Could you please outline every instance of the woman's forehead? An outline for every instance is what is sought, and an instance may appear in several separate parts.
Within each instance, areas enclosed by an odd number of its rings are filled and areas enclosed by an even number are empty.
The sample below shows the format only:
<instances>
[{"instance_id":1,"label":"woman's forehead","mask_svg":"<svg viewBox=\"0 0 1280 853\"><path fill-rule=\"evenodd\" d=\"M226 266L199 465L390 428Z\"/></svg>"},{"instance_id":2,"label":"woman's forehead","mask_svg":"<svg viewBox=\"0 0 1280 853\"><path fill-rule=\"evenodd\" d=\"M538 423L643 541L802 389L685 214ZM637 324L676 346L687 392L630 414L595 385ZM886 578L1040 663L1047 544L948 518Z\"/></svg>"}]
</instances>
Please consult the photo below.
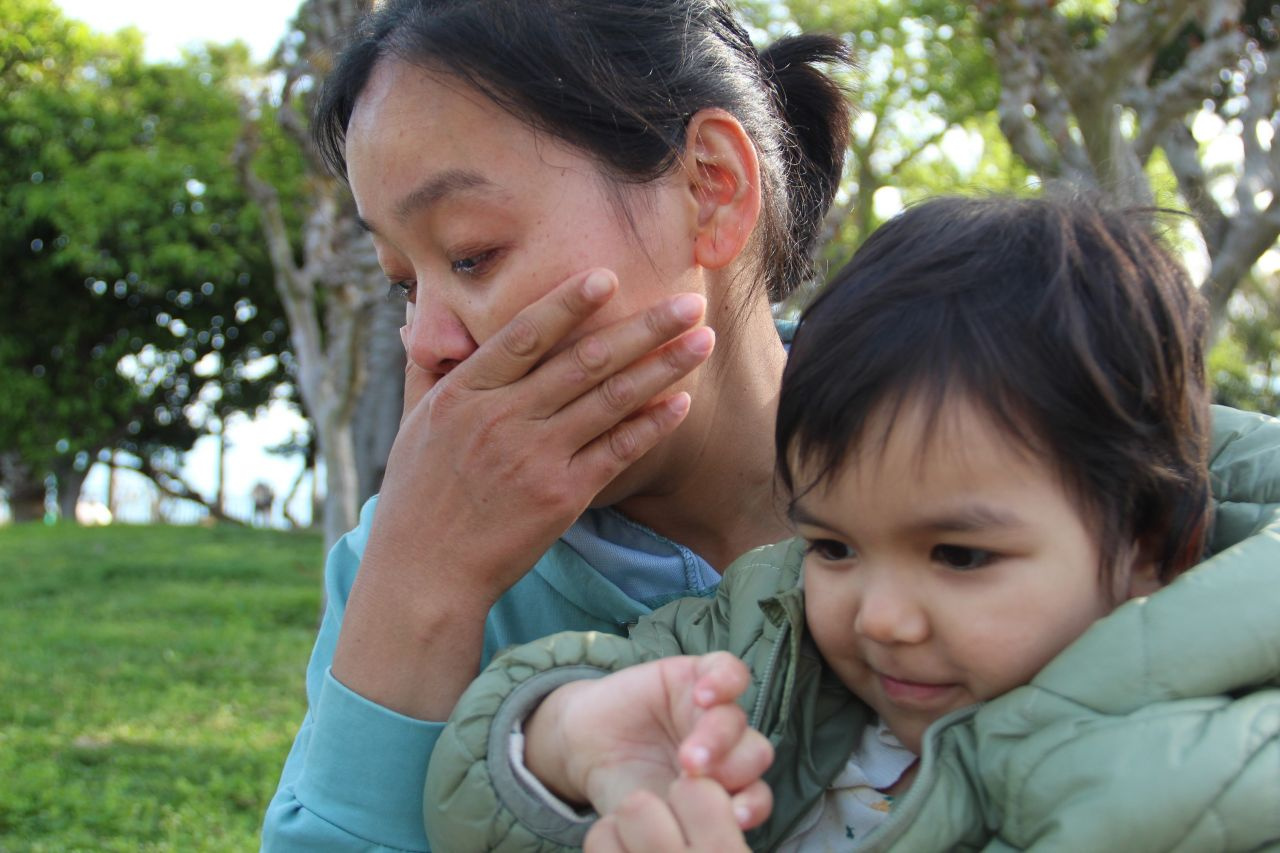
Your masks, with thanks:
<instances>
[{"instance_id":1,"label":"woman's forehead","mask_svg":"<svg viewBox=\"0 0 1280 853\"><path fill-rule=\"evenodd\" d=\"M544 133L540 133L461 80L395 60L380 62L354 108L346 139L348 178L362 215L375 231L444 199L456 197L481 198L505 203L538 193L540 184L562 177L566 171L600 173L593 159Z\"/></svg>"}]
</instances>

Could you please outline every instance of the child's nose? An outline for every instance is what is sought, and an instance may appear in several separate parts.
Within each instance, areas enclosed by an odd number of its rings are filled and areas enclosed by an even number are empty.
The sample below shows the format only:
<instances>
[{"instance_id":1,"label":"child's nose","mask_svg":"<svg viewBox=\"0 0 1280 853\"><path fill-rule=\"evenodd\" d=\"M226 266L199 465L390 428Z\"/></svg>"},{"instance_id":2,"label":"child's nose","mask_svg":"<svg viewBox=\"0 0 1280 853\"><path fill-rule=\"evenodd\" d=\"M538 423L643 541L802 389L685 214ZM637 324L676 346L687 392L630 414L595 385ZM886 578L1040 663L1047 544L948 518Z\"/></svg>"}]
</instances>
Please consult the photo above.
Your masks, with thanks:
<instances>
[{"instance_id":1,"label":"child's nose","mask_svg":"<svg viewBox=\"0 0 1280 853\"><path fill-rule=\"evenodd\" d=\"M929 633L929 622L918 592L907 579L894 577L893 569L878 572L871 570L864 572L864 584L854 622L855 631L869 639L882 644L918 643L927 638ZM861 571L871 567L860 567Z\"/></svg>"}]
</instances>

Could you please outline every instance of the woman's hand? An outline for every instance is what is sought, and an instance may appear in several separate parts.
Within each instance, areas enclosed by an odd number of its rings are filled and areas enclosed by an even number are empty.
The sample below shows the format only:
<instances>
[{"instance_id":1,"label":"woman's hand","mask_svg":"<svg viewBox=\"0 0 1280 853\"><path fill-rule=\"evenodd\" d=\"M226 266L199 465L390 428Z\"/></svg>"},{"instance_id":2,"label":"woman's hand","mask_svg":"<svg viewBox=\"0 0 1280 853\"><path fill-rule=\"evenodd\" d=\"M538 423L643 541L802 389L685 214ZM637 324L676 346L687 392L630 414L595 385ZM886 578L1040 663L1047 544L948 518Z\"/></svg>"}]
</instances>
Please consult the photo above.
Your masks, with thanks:
<instances>
[{"instance_id":1,"label":"woman's hand","mask_svg":"<svg viewBox=\"0 0 1280 853\"><path fill-rule=\"evenodd\" d=\"M772 799L760 777L772 761L773 749L763 734L749 727L737 700L751 681L746 665L727 651L704 655L670 657L627 668L604 677L570 683L552 692L525 722L525 766L556 795L573 804L588 802L602 815L614 812L638 790L662 796L680 776L708 778L731 794L741 828L757 826L768 814Z\"/></svg>"},{"instance_id":2,"label":"woman's hand","mask_svg":"<svg viewBox=\"0 0 1280 853\"><path fill-rule=\"evenodd\" d=\"M707 358L714 341L710 328L691 328L702 319L706 302L698 295L684 294L584 337L550 358L546 356L612 296L618 286L611 274L597 271L561 286L520 313L459 366L436 383L406 417L391 453L379 505L380 533L412 540L413 550L402 555L413 559L423 538L447 539L431 550L451 552L453 566L469 568L465 580L492 601L509 588L589 504L599 490L678 425L691 402L684 393L649 402Z\"/></svg>"},{"instance_id":3,"label":"woman's hand","mask_svg":"<svg viewBox=\"0 0 1280 853\"><path fill-rule=\"evenodd\" d=\"M438 382L408 371L405 392L422 397L408 408L389 459L370 537L349 601L333 664L333 675L360 695L410 716L443 720L478 669L485 616L492 603L516 582L612 479L676 428L689 411L689 395L662 393L709 357L715 338L710 329L698 326L706 301L691 293L678 296L563 345L573 332L611 298L619 285L611 273L599 269L568 280L525 309Z\"/></svg>"}]
</instances>

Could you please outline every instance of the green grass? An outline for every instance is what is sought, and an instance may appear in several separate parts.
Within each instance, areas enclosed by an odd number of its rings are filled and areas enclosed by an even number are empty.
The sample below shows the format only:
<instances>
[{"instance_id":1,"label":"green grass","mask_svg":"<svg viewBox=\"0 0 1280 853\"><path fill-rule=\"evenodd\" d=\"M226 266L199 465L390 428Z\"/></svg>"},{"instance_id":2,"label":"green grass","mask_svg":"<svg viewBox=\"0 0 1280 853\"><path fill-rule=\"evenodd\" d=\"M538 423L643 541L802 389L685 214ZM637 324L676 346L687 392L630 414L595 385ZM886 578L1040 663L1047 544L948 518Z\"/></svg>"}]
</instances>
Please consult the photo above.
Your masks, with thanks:
<instances>
[{"instance_id":1,"label":"green grass","mask_svg":"<svg viewBox=\"0 0 1280 853\"><path fill-rule=\"evenodd\" d=\"M256 851L260 819L304 709L303 672L317 623L322 555L319 536L233 528L113 527L88 529L26 525L0 528L0 851Z\"/></svg>"}]
</instances>

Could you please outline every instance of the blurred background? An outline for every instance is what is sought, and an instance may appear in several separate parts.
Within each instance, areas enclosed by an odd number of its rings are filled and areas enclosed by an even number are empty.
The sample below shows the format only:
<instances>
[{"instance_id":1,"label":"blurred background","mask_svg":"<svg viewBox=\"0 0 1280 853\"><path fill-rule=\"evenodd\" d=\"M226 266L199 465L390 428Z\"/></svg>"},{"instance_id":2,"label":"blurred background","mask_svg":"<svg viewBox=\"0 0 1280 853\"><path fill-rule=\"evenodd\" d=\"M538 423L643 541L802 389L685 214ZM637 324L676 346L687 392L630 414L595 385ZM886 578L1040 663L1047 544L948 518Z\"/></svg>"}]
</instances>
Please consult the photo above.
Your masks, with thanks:
<instances>
[{"instance_id":1,"label":"blurred background","mask_svg":"<svg viewBox=\"0 0 1280 853\"><path fill-rule=\"evenodd\" d=\"M0 299L0 511L5 519L192 523L207 519L323 529L327 542L352 525L360 502L376 491L399 412L399 318L342 186L321 170L305 138L308 110L339 35L360 10L360 0L246 0L209 4L75 0L3 0L2 52L5 288ZM1099 187L1123 200L1187 211L1174 236L1214 307L1214 376L1220 399L1255 408L1274 408L1275 297L1280 203L1274 196L1280 157L1272 149L1276 112L1276 5L1258 0L1021 3L1003 2L744 0L739 4L761 41L796 28L837 31L856 45L863 66L853 81L860 110L843 193L827 223L822 257L835 264L901 205L939 191L1020 190L1053 179Z\"/></svg>"},{"instance_id":2,"label":"blurred background","mask_svg":"<svg viewBox=\"0 0 1280 853\"><path fill-rule=\"evenodd\" d=\"M403 321L343 186L322 170L306 138L307 119L318 84L364 0L221 0L217 4L102 0L0 0L0 234L0 564L8 593L0 609L0 850L253 849L257 823L303 709L301 674L319 610L321 556L378 487L400 414L403 355L396 330ZM741 0L737 3L759 43L798 29L840 33L857 49L861 67L849 81L859 108L843 188L825 225L819 270L835 269L875 227L909 203L940 192L1029 191L1058 180L1098 189L1121 202L1182 211L1166 225L1213 309L1211 376L1219 402L1275 413L1280 322L1280 146L1280 5L1266 0ZM822 281L777 310L793 315Z\"/></svg>"}]
</instances>

